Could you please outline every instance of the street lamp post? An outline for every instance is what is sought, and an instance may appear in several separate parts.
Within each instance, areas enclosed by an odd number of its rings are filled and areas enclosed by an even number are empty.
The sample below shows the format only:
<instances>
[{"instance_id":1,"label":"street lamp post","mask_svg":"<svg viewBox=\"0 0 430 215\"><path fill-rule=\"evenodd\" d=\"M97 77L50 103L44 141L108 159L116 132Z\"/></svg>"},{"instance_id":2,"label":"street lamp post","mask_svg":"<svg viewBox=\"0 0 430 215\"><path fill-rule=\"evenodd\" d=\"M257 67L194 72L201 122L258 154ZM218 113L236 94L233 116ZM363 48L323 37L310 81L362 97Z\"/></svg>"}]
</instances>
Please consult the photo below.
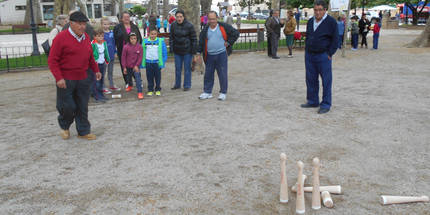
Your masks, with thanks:
<instances>
[{"instance_id":1,"label":"street lamp post","mask_svg":"<svg viewBox=\"0 0 430 215\"><path fill-rule=\"evenodd\" d=\"M40 55L39 49L38 46L37 38L36 33L36 25L34 21L33 4L33 0L30 0L30 13L31 19L30 23L32 31L33 47L33 51L31 55L33 56Z\"/></svg>"}]
</instances>

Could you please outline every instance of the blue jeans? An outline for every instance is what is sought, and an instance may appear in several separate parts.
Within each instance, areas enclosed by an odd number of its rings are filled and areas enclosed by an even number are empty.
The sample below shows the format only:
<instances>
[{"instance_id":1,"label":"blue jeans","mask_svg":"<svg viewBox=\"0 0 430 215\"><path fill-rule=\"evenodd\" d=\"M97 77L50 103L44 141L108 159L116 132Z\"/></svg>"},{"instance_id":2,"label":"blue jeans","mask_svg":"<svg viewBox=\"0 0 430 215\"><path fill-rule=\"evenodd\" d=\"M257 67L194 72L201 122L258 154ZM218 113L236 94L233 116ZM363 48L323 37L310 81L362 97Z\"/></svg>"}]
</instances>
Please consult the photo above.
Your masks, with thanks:
<instances>
[{"instance_id":1,"label":"blue jeans","mask_svg":"<svg viewBox=\"0 0 430 215\"><path fill-rule=\"evenodd\" d=\"M158 63L146 63L146 74L148 85L148 92L153 92L154 90L154 80L155 82L155 91L160 91L161 89L161 70L159 67Z\"/></svg>"},{"instance_id":2,"label":"blue jeans","mask_svg":"<svg viewBox=\"0 0 430 215\"><path fill-rule=\"evenodd\" d=\"M318 105L322 108L330 109L332 102L332 97L331 93L332 85L332 60L328 60L328 54L326 53L314 54L307 52L305 54L306 80L307 92L307 98L308 104L313 105ZM322 81L323 91L322 101L319 105L319 76L321 76Z\"/></svg>"},{"instance_id":3,"label":"blue jeans","mask_svg":"<svg viewBox=\"0 0 430 215\"><path fill-rule=\"evenodd\" d=\"M134 73L133 68L127 68L127 76L126 74L127 79L127 83L131 86L133 86L129 84L132 83L132 77L134 77L136 81L136 85L137 91L138 93L142 93L143 90L142 87L141 73L139 72L135 72Z\"/></svg>"},{"instance_id":4,"label":"blue jeans","mask_svg":"<svg viewBox=\"0 0 430 215\"><path fill-rule=\"evenodd\" d=\"M352 34L351 42L352 48L357 49L358 47L358 43L359 35L357 34Z\"/></svg>"},{"instance_id":5,"label":"blue jeans","mask_svg":"<svg viewBox=\"0 0 430 215\"><path fill-rule=\"evenodd\" d=\"M343 41L344 37L343 36L345 35L341 34L343 35L339 35L339 43L338 48L341 49L343 45Z\"/></svg>"},{"instance_id":6,"label":"blue jeans","mask_svg":"<svg viewBox=\"0 0 430 215\"><path fill-rule=\"evenodd\" d=\"M184 82L183 87L186 88L191 88L191 69L192 55L190 54L180 55L176 54L174 55L175 59L175 88L180 88L181 84L181 77L182 67L184 67Z\"/></svg>"},{"instance_id":7,"label":"blue jeans","mask_svg":"<svg viewBox=\"0 0 430 215\"><path fill-rule=\"evenodd\" d=\"M213 87L214 83L214 73L216 69L218 75L220 86L220 93L224 93L225 94L227 93L228 83L228 59L227 52L223 52L223 53L216 55L210 55L208 54L206 62L206 65L204 79L204 92L207 93L211 94L212 92Z\"/></svg>"},{"instance_id":8,"label":"blue jeans","mask_svg":"<svg viewBox=\"0 0 430 215\"><path fill-rule=\"evenodd\" d=\"M375 33L373 36L373 47L374 49L378 49L379 35L379 33Z\"/></svg>"},{"instance_id":9,"label":"blue jeans","mask_svg":"<svg viewBox=\"0 0 430 215\"><path fill-rule=\"evenodd\" d=\"M106 98L105 97L103 93L104 84L105 70L105 64L98 64L98 66L99 70L102 75L101 79L100 80L96 80L95 77L95 75L93 75L93 84L95 84L95 87L93 87L93 92L94 98L97 100Z\"/></svg>"}]
</instances>

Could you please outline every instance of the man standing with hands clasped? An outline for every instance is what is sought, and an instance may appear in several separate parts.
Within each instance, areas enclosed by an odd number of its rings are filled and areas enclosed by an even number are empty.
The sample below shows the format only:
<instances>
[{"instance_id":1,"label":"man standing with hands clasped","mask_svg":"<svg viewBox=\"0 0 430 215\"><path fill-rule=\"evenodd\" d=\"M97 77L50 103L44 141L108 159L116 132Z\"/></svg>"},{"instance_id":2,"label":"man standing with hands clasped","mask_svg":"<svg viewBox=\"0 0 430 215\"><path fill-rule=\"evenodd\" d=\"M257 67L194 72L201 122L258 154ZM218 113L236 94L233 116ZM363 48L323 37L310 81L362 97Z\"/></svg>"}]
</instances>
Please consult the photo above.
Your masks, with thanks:
<instances>
[{"instance_id":1,"label":"man standing with hands clasped","mask_svg":"<svg viewBox=\"0 0 430 215\"><path fill-rule=\"evenodd\" d=\"M271 43L271 47L267 48L271 48L271 52L273 60L274 59L281 59L279 58L281 57L277 56L277 52L280 36L281 29L284 25L284 20L279 19L279 10L274 10L273 13L272 17L270 17L266 23L267 32L270 37Z\"/></svg>"},{"instance_id":2,"label":"man standing with hands clasped","mask_svg":"<svg viewBox=\"0 0 430 215\"><path fill-rule=\"evenodd\" d=\"M101 80L101 74L94 59L90 38L85 32L86 26L88 19L83 13L78 11L70 14L70 27L57 35L53 42L48 60L49 67L56 81L57 89L57 109L59 113L58 120L61 130L60 136L64 139L70 139L69 126L75 121L79 139L80 138L91 140L97 139L95 135L90 133L90 124L88 120L88 104L90 92L90 86L92 83L91 77L87 77L87 71L90 67L95 74L97 80Z\"/></svg>"},{"instance_id":3,"label":"man standing with hands clasped","mask_svg":"<svg viewBox=\"0 0 430 215\"><path fill-rule=\"evenodd\" d=\"M301 105L302 108L313 108L320 107L318 113L323 114L329 112L332 102L332 97L331 93L332 87L332 57L336 52L338 45L338 34L337 23L335 19L327 14L327 3L323 0L316 0L314 4L314 17L309 20L307 24L305 56L306 79L307 93L307 103ZM321 76L323 89L322 103L319 103L319 75Z\"/></svg>"}]
</instances>

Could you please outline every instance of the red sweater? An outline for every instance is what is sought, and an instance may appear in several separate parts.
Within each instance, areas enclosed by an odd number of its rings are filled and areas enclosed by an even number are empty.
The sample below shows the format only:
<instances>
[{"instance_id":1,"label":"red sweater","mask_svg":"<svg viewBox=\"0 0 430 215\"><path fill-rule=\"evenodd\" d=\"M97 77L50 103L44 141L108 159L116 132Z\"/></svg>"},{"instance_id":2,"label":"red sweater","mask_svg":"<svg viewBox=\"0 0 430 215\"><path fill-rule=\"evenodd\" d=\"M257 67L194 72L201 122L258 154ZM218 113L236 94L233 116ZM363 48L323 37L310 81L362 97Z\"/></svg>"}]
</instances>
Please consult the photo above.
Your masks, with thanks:
<instances>
[{"instance_id":1,"label":"red sweater","mask_svg":"<svg viewBox=\"0 0 430 215\"><path fill-rule=\"evenodd\" d=\"M70 30L64 30L57 35L53 41L48 60L48 65L57 82L62 79L71 80L83 80L87 78L87 69L90 68L92 69L94 73L99 72L98 66L93 57L93 52L89 37L85 32L85 40L78 42L76 38L68 31Z\"/></svg>"}]
</instances>

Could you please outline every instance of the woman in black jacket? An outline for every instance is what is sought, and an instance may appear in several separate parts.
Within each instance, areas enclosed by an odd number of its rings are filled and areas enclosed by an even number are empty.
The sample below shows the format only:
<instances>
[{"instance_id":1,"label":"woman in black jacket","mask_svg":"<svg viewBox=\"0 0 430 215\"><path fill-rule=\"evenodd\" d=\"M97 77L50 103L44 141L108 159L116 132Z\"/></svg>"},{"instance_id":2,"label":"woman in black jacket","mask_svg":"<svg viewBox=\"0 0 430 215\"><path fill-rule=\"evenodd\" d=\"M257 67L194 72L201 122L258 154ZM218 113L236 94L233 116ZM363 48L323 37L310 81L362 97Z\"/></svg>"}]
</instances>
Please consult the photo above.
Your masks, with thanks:
<instances>
[{"instance_id":1,"label":"woman in black jacket","mask_svg":"<svg viewBox=\"0 0 430 215\"><path fill-rule=\"evenodd\" d=\"M137 36L137 43L140 44L142 43L142 37L139 28L130 21L130 14L127 12L123 12L121 16L121 22L117 25L115 27L113 31L114 33L115 42L117 50L117 53L121 67L121 72L122 70L122 64L121 59L123 47L125 43L129 42L129 38L128 35L132 32L136 34ZM123 77L126 85L127 85L126 77L123 73ZM134 82L130 82L131 84Z\"/></svg>"},{"instance_id":2,"label":"woman in black jacket","mask_svg":"<svg viewBox=\"0 0 430 215\"><path fill-rule=\"evenodd\" d=\"M188 91L191 87L191 66L193 55L195 55L197 50L197 38L195 30L193 25L185 19L184 11L178 10L175 15L177 20L171 24L170 35L169 41L170 47L170 52L174 53L175 61L175 84L171 90L180 89L181 85L181 79L182 65L184 65L184 91Z\"/></svg>"},{"instance_id":3,"label":"woman in black jacket","mask_svg":"<svg viewBox=\"0 0 430 215\"><path fill-rule=\"evenodd\" d=\"M370 25L371 25L370 21L367 19L365 14L363 14L359 22L359 32L362 37L361 47L362 49L364 44L366 48L368 47L367 40L367 35L370 29Z\"/></svg>"}]
</instances>

